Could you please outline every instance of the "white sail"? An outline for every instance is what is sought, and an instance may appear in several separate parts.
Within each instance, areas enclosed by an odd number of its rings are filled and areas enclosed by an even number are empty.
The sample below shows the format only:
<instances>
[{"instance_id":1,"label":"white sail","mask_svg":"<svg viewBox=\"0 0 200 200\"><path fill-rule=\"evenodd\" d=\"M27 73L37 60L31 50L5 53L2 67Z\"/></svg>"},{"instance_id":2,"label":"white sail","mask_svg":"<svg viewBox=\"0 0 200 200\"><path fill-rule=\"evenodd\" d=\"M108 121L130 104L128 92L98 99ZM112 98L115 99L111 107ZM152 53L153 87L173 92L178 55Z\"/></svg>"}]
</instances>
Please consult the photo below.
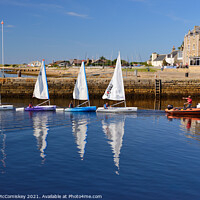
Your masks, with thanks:
<instances>
[{"instance_id":1,"label":"white sail","mask_svg":"<svg viewBox=\"0 0 200 200\"><path fill-rule=\"evenodd\" d=\"M125 100L125 96L123 80L122 72L121 68L121 64L120 53L119 53L116 64L115 70L112 78L102 98L105 99L114 100L118 101L121 100Z\"/></svg>"},{"instance_id":2,"label":"white sail","mask_svg":"<svg viewBox=\"0 0 200 200\"><path fill-rule=\"evenodd\" d=\"M103 120L102 122L102 126L103 130L106 135L108 140L109 140L108 142L111 146L114 155L113 158L114 162L116 167L119 169L119 165L120 153L122 145L124 133L124 130L125 118L122 118L114 122L111 122L107 120Z\"/></svg>"},{"instance_id":3,"label":"white sail","mask_svg":"<svg viewBox=\"0 0 200 200\"><path fill-rule=\"evenodd\" d=\"M86 75L84 61L82 61L82 63L79 74L78 75L78 76L75 87L73 93L73 97L74 99L83 100L89 100L89 97L87 84Z\"/></svg>"},{"instance_id":4,"label":"white sail","mask_svg":"<svg viewBox=\"0 0 200 200\"><path fill-rule=\"evenodd\" d=\"M33 97L35 97L39 99L49 99L49 96L48 87L46 74L45 63L43 59L42 65L40 69L40 70L35 86L33 94Z\"/></svg>"}]
</instances>

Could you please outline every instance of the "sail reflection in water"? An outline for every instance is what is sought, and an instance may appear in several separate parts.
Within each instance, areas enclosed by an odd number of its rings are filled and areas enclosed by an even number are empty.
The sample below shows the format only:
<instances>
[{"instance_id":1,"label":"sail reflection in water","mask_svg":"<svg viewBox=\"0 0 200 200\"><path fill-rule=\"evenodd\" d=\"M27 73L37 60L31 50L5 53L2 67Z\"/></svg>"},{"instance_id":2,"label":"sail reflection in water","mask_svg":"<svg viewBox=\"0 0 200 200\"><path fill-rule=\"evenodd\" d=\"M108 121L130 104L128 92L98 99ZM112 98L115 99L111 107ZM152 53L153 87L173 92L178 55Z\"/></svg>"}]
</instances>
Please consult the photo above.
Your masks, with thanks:
<instances>
[{"instance_id":1,"label":"sail reflection in water","mask_svg":"<svg viewBox=\"0 0 200 200\"><path fill-rule=\"evenodd\" d=\"M113 115L104 115L104 119L102 121L102 126L103 130L106 135L108 140L109 140L108 142L111 146L113 154L114 154L113 157L114 163L115 165L118 169L116 172L118 175L119 173L119 167L120 153L122 146L123 139L124 133L125 116L124 115L120 115L112 121L112 116L115 116Z\"/></svg>"},{"instance_id":2,"label":"sail reflection in water","mask_svg":"<svg viewBox=\"0 0 200 200\"><path fill-rule=\"evenodd\" d=\"M82 161L84 159L85 149L87 141L86 142L87 137L88 123L88 121L86 117L80 117L82 116L86 116L86 114L70 113L70 117L72 122L72 131L75 138L76 143L79 150L79 153Z\"/></svg>"},{"instance_id":3,"label":"sail reflection in water","mask_svg":"<svg viewBox=\"0 0 200 200\"><path fill-rule=\"evenodd\" d=\"M47 147L47 137L49 129L48 126L48 117L47 113L43 113L39 112L38 113L34 113L32 116L33 125L34 131L33 129L34 133L33 135L36 137L37 141L37 145L40 152L40 155L43 160L44 160L46 156L45 151L45 150Z\"/></svg>"}]
</instances>

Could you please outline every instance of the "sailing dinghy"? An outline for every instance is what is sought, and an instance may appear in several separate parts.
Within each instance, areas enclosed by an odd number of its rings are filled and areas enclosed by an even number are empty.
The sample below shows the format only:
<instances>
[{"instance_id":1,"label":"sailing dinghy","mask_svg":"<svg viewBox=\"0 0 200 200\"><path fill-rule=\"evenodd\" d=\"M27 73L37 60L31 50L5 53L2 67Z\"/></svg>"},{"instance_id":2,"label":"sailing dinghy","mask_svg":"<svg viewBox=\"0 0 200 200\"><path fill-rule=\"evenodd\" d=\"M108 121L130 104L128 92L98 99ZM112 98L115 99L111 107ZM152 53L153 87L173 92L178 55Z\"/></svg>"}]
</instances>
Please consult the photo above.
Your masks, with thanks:
<instances>
[{"instance_id":1,"label":"sailing dinghy","mask_svg":"<svg viewBox=\"0 0 200 200\"><path fill-rule=\"evenodd\" d=\"M2 105L1 102L1 90L0 93L0 111L9 110L13 110L14 109L13 105ZM1 86L0 85L0 87L1 87Z\"/></svg>"},{"instance_id":2,"label":"sailing dinghy","mask_svg":"<svg viewBox=\"0 0 200 200\"><path fill-rule=\"evenodd\" d=\"M38 99L47 99L46 101L36 106L31 107L27 107L23 110L28 111L52 111L56 110L56 106L54 105L50 105L49 93L48 88L47 78L46 73L45 62L43 59L42 64L40 70L35 86L33 94L33 98L34 97ZM45 103L46 103L49 102L49 105L41 105Z\"/></svg>"},{"instance_id":3,"label":"sailing dinghy","mask_svg":"<svg viewBox=\"0 0 200 200\"><path fill-rule=\"evenodd\" d=\"M103 99L105 99L117 101L122 101L115 104L110 107L105 108L103 107L99 107L96 112L116 113L126 112L135 112L137 111L137 107L126 107L125 92L124 89L123 78L122 74L121 65L120 52L117 59L116 65L113 76L102 98ZM125 106L123 107L112 107L119 104L123 103L124 103Z\"/></svg>"},{"instance_id":4,"label":"sailing dinghy","mask_svg":"<svg viewBox=\"0 0 200 200\"><path fill-rule=\"evenodd\" d=\"M73 108L65 108L65 112L95 112L96 110L96 106L90 106L89 95L88 91L86 75L84 61L82 61L82 63L78 77L74 88L73 95L73 99L82 100L86 100L86 101L79 105ZM88 106L82 107L81 106L85 104L88 103Z\"/></svg>"},{"instance_id":5,"label":"sailing dinghy","mask_svg":"<svg viewBox=\"0 0 200 200\"><path fill-rule=\"evenodd\" d=\"M4 22L3 21L1 22L2 26L2 62L3 70L2 77L5 78L4 73L4 53L3 49L4 51L3 44L3 26ZM2 105L1 102L1 91L0 92L0 111L7 110L12 110L13 109L13 105ZM1 84L0 89L1 89L1 85L2 86Z\"/></svg>"}]
</instances>

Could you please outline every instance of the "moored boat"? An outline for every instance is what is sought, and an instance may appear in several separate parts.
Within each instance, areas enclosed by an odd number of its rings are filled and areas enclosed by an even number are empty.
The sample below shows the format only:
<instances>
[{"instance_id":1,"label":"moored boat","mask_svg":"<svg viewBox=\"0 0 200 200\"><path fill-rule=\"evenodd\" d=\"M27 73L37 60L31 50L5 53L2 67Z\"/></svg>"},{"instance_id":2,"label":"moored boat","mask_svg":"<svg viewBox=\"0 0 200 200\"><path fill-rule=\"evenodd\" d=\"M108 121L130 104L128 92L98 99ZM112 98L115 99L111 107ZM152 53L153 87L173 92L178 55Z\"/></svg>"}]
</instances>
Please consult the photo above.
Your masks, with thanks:
<instances>
[{"instance_id":1,"label":"moored boat","mask_svg":"<svg viewBox=\"0 0 200 200\"><path fill-rule=\"evenodd\" d=\"M83 101L84 100L86 101L75 107L65 108L64 111L67 112L95 112L96 110L96 106L90 106L89 94L88 89L86 75L84 61L82 61L81 67L78 76L74 89L73 94L73 99L79 100ZM86 104L87 102L88 104L88 106L83 107L82 105Z\"/></svg>"},{"instance_id":2,"label":"moored boat","mask_svg":"<svg viewBox=\"0 0 200 200\"><path fill-rule=\"evenodd\" d=\"M7 110L13 110L14 109L13 105L0 105L0 111Z\"/></svg>"},{"instance_id":3,"label":"moored boat","mask_svg":"<svg viewBox=\"0 0 200 200\"><path fill-rule=\"evenodd\" d=\"M32 106L32 104L25 108L16 108L16 111L24 111L22 110L29 111L55 111L56 109L56 105L50 105L50 101L49 94L48 86L46 72L45 63L44 59L43 59L39 74L37 80L35 84L34 92L33 93L33 97L37 98L38 99L47 100L43 102L42 103L35 106ZM49 103L49 105L42 105L46 103Z\"/></svg>"},{"instance_id":4,"label":"moored boat","mask_svg":"<svg viewBox=\"0 0 200 200\"><path fill-rule=\"evenodd\" d=\"M173 108L169 109L170 108L165 109L165 112L171 115L199 115L200 117L200 108L188 108L177 107Z\"/></svg>"},{"instance_id":5,"label":"moored boat","mask_svg":"<svg viewBox=\"0 0 200 200\"><path fill-rule=\"evenodd\" d=\"M39 106L27 107L23 109L26 111L52 111L56 110L56 106L54 105L45 105L47 106L43 105L45 106Z\"/></svg>"},{"instance_id":6,"label":"moored boat","mask_svg":"<svg viewBox=\"0 0 200 200\"><path fill-rule=\"evenodd\" d=\"M2 105L1 102L1 88L2 84L0 87L0 111L11 110L14 108L13 105ZM4 22L3 21L1 22L2 26L2 60L3 72L2 77L5 78L4 71L4 53L3 49L4 51L3 44L3 26Z\"/></svg>"},{"instance_id":7,"label":"moored boat","mask_svg":"<svg viewBox=\"0 0 200 200\"><path fill-rule=\"evenodd\" d=\"M110 113L121 113L126 112L124 113L131 112L135 112L137 111L137 107L109 107L106 109L103 107L99 107L97 110L97 112Z\"/></svg>"},{"instance_id":8,"label":"moored boat","mask_svg":"<svg viewBox=\"0 0 200 200\"><path fill-rule=\"evenodd\" d=\"M137 111L137 107L126 107L126 103L124 87L122 72L121 65L120 52L117 59L116 65L113 76L103 96L102 95L102 99L114 100L115 101L121 101L111 106L99 107L97 110L97 112L111 113L120 113L135 112ZM124 107L113 107L115 106L122 103L124 103Z\"/></svg>"},{"instance_id":9,"label":"moored boat","mask_svg":"<svg viewBox=\"0 0 200 200\"><path fill-rule=\"evenodd\" d=\"M80 107L68 108L65 109L65 112L95 112L96 110L96 106L88 106L84 107Z\"/></svg>"}]
</instances>

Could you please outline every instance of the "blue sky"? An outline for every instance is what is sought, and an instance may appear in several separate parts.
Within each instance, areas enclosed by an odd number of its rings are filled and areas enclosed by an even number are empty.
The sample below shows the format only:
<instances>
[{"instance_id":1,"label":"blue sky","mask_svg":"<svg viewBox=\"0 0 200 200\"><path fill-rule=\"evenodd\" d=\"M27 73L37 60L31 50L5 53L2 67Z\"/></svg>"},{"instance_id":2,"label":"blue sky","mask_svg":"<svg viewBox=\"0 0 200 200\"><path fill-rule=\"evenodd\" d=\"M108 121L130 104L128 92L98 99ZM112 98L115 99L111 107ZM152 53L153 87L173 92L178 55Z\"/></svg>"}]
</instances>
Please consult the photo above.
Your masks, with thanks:
<instances>
[{"instance_id":1,"label":"blue sky","mask_svg":"<svg viewBox=\"0 0 200 200\"><path fill-rule=\"evenodd\" d=\"M0 20L4 20L4 57L5 63L27 63L31 61L45 59L47 64L53 60L66 60L75 58L84 59L87 57L96 59L103 56L109 59L115 59L119 50L123 59L132 61L146 61L150 56L152 52L163 53L169 53L174 45L176 48L181 45L185 34L196 25L200 25L200 11L199 13L200 2L192 0L190 2L185 0L90 0L0 0Z\"/></svg>"}]
</instances>

